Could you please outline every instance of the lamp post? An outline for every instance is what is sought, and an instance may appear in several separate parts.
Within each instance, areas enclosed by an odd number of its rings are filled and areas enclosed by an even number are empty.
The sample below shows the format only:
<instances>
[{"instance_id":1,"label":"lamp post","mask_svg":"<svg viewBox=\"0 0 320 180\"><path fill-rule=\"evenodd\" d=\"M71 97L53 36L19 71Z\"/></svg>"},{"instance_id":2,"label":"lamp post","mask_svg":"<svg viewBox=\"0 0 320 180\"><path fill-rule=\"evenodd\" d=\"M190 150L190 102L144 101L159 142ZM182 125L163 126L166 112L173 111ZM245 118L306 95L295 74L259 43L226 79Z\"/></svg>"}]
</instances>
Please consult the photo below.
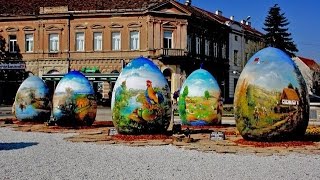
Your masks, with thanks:
<instances>
[{"instance_id":1,"label":"lamp post","mask_svg":"<svg viewBox=\"0 0 320 180\"><path fill-rule=\"evenodd\" d=\"M242 38L241 43L241 48L242 54L241 52L242 56L241 54L242 58L242 61L241 66L243 67L241 67L243 70L245 63L244 63L245 61L245 57L246 59L245 54L245 31L243 27L244 27L245 24L246 26L246 22L248 22L251 18L251 16L247 16L243 23L242 27L241 25L242 29L242 35L241 40Z\"/></svg>"}]
</instances>

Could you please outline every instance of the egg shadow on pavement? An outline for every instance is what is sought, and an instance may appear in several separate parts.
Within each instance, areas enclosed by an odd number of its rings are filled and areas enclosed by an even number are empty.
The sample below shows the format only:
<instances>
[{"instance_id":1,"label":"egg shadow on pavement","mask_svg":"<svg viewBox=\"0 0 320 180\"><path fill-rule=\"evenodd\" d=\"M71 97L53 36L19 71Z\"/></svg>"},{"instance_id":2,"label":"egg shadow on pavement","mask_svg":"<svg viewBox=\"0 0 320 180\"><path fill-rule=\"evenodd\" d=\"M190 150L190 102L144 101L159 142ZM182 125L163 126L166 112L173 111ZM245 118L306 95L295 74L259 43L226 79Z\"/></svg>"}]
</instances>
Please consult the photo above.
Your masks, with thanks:
<instances>
[{"instance_id":1,"label":"egg shadow on pavement","mask_svg":"<svg viewBox=\"0 0 320 180\"><path fill-rule=\"evenodd\" d=\"M10 150L21 149L36 145L38 145L38 143L36 142L15 142L11 143L0 143L0 151L5 150Z\"/></svg>"}]
</instances>

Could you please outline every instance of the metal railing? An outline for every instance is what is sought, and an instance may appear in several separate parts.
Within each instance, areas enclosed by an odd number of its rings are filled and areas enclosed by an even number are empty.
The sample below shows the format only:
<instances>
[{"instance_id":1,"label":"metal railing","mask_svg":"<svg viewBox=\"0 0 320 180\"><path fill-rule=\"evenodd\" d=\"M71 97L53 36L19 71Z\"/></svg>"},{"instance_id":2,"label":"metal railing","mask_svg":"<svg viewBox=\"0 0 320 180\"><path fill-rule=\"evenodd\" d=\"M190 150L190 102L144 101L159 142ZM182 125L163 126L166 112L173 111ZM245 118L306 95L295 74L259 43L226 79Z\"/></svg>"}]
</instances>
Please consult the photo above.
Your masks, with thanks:
<instances>
[{"instance_id":1,"label":"metal railing","mask_svg":"<svg viewBox=\"0 0 320 180\"><path fill-rule=\"evenodd\" d=\"M187 54L187 52L183 49L175 49L167 48L164 48L160 49L160 55L167 56L186 56Z\"/></svg>"}]
</instances>

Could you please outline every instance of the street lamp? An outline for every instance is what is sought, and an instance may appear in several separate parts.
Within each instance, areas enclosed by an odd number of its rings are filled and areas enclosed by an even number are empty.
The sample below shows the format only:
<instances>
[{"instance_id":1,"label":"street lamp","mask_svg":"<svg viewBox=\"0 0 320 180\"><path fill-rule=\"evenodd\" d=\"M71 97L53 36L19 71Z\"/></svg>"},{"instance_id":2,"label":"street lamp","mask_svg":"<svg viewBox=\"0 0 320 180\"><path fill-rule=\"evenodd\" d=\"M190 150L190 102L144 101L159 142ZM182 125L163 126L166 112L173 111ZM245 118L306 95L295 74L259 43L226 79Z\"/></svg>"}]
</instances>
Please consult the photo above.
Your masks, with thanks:
<instances>
[{"instance_id":1,"label":"street lamp","mask_svg":"<svg viewBox=\"0 0 320 180\"><path fill-rule=\"evenodd\" d=\"M242 27L241 25L242 29L242 35L241 40L242 38L241 44L241 48L242 54L241 52L242 56L241 54L242 58L242 62L241 66L243 66L240 68L244 68L245 62L244 64L245 60L245 57L246 59L245 54L245 31L243 27L245 26L243 25L247 25L247 23L251 18L251 16L247 16L243 23Z\"/></svg>"}]
</instances>

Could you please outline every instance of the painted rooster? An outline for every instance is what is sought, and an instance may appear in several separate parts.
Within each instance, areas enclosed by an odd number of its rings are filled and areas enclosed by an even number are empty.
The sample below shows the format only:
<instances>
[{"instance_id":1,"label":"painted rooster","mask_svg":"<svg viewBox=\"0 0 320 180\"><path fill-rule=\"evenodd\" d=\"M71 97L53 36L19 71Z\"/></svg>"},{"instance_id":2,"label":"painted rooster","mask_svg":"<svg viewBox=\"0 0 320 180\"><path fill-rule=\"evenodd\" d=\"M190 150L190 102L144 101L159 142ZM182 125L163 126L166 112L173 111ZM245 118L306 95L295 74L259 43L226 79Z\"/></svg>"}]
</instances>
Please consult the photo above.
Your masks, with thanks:
<instances>
[{"instance_id":1,"label":"painted rooster","mask_svg":"<svg viewBox=\"0 0 320 180\"><path fill-rule=\"evenodd\" d=\"M147 88L145 94L145 98L146 96L147 101L150 106L153 105L162 103L164 101L164 97L163 96L160 92L156 92L153 88L152 86L152 82L149 80L146 81Z\"/></svg>"}]
</instances>

